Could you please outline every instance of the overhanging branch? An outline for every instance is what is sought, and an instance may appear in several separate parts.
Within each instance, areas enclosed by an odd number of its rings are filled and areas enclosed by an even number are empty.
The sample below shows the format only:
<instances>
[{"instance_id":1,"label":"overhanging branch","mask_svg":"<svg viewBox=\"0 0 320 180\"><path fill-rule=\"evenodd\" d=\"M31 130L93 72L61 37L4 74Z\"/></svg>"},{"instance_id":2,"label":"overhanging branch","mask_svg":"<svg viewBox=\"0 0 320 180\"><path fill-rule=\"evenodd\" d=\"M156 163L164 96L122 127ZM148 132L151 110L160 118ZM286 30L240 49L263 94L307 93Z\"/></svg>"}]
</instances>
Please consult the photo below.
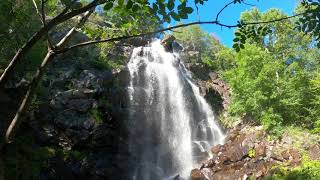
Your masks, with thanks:
<instances>
[{"instance_id":1,"label":"overhanging branch","mask_svg":"<svg viewBox=\"0 0 320 180\"><path fill-rule=\"evenodd\" d=\"M18 49L15 55L11 60L10 62L4 70L0 77L0 88L4 87L7 82L13 73L15 68L18 63L27 53L43 36L47 35L48 31L54 27L55 26L73 17L83 13L97 6L106 2L108 0L93 0L92 2L87 5L83 7L78 9L72 10L68 12L71 7L70 5L65 8L61 13L50 21L35 33L33 35L20 49Z\"/></svg>"},{"instance_id":2,"label":"overhanging branch","mask_svg":"<svg viewBox=\"0 0 320 180\"><path fill-rule=\"evenodd\" d=\"M130 38L141 37L150 35L155 34L166 31L180 28L188 26L203 24L214 24L223 27L232 28L239 27L239 24L233 25L229 25L221 23L217 21L202 21L198 22L193 22L185 24L182 24L166 28L151 32L144 33L133 35L116 37L114 38L110 38L99 40L89 41L73 45L63 49L56 51L57 54L63 53L70 50L80 47L106 42L110 42L117 41ZM250 22L241 24L243 26L255 25L260 24L265 24L282 21L285 20L300 16L306 14L305 11L304 13L300 13L295 15L285 17L273 20L267 21Z\"/></svg>"}]
</instances>

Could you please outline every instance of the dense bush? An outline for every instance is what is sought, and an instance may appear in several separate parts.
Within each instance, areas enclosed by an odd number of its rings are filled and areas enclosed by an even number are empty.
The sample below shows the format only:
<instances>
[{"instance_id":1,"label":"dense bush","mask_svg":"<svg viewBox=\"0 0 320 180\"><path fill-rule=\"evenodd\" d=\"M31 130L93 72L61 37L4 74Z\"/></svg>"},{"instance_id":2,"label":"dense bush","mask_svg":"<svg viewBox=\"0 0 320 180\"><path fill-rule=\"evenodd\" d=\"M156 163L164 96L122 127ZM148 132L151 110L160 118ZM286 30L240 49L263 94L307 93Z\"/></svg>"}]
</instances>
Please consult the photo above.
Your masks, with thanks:
<instances>
[{"instance_id":1,"label":"dense bush","mask_svg":"<svg viewBox=\"0 0 320 180\"><path fill-rule=\"evenodd\" d=\"M278 167L279 168L275 169L275 173L271 176L266 179L273 180L316 180L320 179L320 161L306 159L304 160L303 160L302 164L294 168Z\"/></svg>"},{"instance_id":2,"label":"dense bush","mask_svg":"<svg viewBox=\"0 0 320 180\"><path fill-rule=\"evenodd\" d=\"M222 50L217 54L223 57L234 57L231 68L226 69L222 74L231 87L232 91L232 103L228 113L233 116L238 116L255 120L258 124L263 124L268 131L277 135L281 134L283 125L294 124L308 128L315 128L320 117L319 112L320 93L319 95L319 60L320 55L319 50L313 43L312 37L304 34L294 29L294 21L285 21L285 22L269 24L272 30L271 34L256 38L248 39L244 49L236 54L230 50ZM286 17L278 10L272 9L263 14L256 9L241 14L244 21L257 20L265 21L273 18Z\"/></svg>"}]
</instances>

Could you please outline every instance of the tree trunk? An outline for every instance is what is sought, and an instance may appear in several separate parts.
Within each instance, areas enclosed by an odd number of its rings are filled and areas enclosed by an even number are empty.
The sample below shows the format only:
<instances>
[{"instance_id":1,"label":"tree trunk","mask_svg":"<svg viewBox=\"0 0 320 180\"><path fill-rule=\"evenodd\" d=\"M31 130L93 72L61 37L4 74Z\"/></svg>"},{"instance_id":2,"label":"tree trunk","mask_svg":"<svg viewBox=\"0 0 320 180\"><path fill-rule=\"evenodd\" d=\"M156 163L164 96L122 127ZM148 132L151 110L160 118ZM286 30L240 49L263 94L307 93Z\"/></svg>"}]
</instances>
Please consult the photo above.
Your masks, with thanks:
<instances>
[{"instance_id":1,"label":"tree trunk","mask_svg":"<svg viewBox=\"0 0 320 180\"><path fill-rule=\"evenodd\" d=\"M36 89L44 74L48 65L52 60L56 54L54 51L49 49L48 52L41 65L34 76L28 89L26 95L25 95L21 104L14 118L11 123L6 132L5 139L5 143L9 143L13 138L15 134L25 115L36 92ZM60 41L57 45L57 49L62 48L69 41L72 36L76 31L76 28L81 27L93 12L94 10L95 9L91 9L91 10L84 13L82 17L74 28L71 29Z\"/></svg>"},{"instance_id":2,"label":"tree trunk","mask_svg":"<svg viewBox=\"0 0 320 180\"><path fill-rule=\"evenodd\" d=\"M18 63L42 37L48 34L49 30L53 28L55 26L73 17L83 13L91 9L104 2L106 1L102 1L101 3L98 3L98 0L94 0L89 4L79 9L74 10L68 13L64 13L60 14L50 21L43 27L32 36L16 53L12 60L11 60L9 64L1 75L0 78L0 88L3 88L4 86L12 76L15 68Z\"/></svg>"},{"instance_id":3,"label":"tree trunk","mask_svg":"<svg viewBox=\"0 0 320 180\"><path fill-rule=\"evenodd\" d=\"M49 50L41 65L37 71L30 84L26 94L23 99L21 104L14 118L8 128L6 132L5 139L5 143L9 143L13 138L18 128L22 121L23 116L25 116L28 108L36 91L36 89L42 77L49 62L53 59L55 55L53 51Z\"/></svg>"},{"instance_id":4,"label":"tree trunk","mask_svg":"<svg viewBox=\"0 0 320 180\"><path fill-rule=\"evenodd\" d=\"M4 170L4 166L3 157L0 156L0 180L4 180L4 175L5 171Z\"/></svg>"}]
</instances>

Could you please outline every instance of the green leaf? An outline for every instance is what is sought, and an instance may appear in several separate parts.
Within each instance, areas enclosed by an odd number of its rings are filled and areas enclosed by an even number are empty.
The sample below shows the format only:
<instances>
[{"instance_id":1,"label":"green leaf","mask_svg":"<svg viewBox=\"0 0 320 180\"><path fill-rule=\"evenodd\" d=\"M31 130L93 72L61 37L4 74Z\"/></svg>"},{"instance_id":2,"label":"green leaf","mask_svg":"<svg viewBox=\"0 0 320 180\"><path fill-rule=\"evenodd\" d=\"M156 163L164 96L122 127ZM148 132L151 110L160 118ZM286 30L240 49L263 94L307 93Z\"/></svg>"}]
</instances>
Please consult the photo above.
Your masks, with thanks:
<instances>
[{"instance_id":1,"label":"green leaf","mask_svg":"<svg viewBox=\"0 0 320 180\"><path fill-rule=\"evenodd\" d=\"M118 4L119 6L123 6L124 2L124 0L118 0Z\"/></svg>"},{"instance_id":2,"label":"green leaf","mask_svg":"<svg viewBox=\"0 0 320 180\"><path fill-rule=\"evenodd\" d=\"M234 43L232 47L235 48L238 46L238 43Z\"/></svg>"},{"instance_id":3,"label":"green leaf","mask_svg":"<svg viewBox=\"0 0 320 180\"><path fill-rule=\"evenodd\" d=\"M188 16L185 12L181 11L179 13L180 18L185 19L189 18L188 17Z\"/></svg>"},{"instance_id":4,"label":"green leaf","mask_svg":"<svg viewBox=\"0 0 320 180\"><path fill-rule=\"evenodd\" d=\"M171 16L175 21L179 21L180 20L180 16L176 13L172 11L172 12L169 13Z\"/></svg>"},{"instance_id":5,"label":"green leaf","mask_svg":"<svg viewBox=\"0 0 320 180\"><path fill-rule=\"evenodd\" d=\"M105 4L104 9L106 11L110 10L113 6L113 2L109 2Z\"/></svg>"},{"instance_id":6,"label":"green leaf","mask_svg":"<svg viewBox=\"0 0 320 180\"><path fill-rule=\"evenodd\" d=\"M182 10L186 8L186 2L181 3L178 7L177 6L178 10Z\"/></svg>"},{"instance_id":7,"label":"green leaf","mask_svg":"<svg viewBox=\"0 0 320 180\"><path fill-rule=\"evenodd\" d=\"M167 7L169 11L173 10L174 6L174 0L169 0L167 6Z\"/></svg>"},{"instance_id":8,"label":"green leaf","mask_svg":"<svg viewBox=\"0 0 320 180\"><path fill-rule=\"evenodd\" d=\"M159 8L158 7L156 3L153 3L152 8L155 12L157 12Z\"/></svg>"},{"instance_id":9,"label":"green leaf","mask_svg":"<svg viewBox=\"0 0 320 180\"><path fill-rule=\"evenodd\" d=\"M245 44L246 40L246 38L241 38L243 39L240 39L241 44Z\"/></svg>"},{"instance_id":10,"label":"green leaf","mask_svg":"<svg viewBox=\"0 0 320 180\"><path fill-rule=\"evenodd\" d=\"M126 7L127 9L131 9L133 5L133 4L132 0L128 0Z\"/></svg>"},{"instance_id":11,"label":"green leaf","mask_svg":"<svg viewBox=\"0 0 320 180\"><path fill-rule=\"evenodd\" d=\"M240 36L243 35L239 32L235 32L235 36Z\"/></svg>"},{"instance_id":12,"label":"green leaf","mask_svg":"<svg viewBox=\"0 0 320 180\"><path fill-rule=\"evenodd\" d=\"M171 21L171 19L169 15L163 15L163 20L168 23L172 22Z\"/></svg>"},{"instance_id":13,"label":"green leaf","mask_svg":"<svg viewBox=\"0 0 320 180\"><path fill-rule=\"evenodd\" d=\"M159 12L161 15L165 15L166 13L165 9L165 5L162 3L158 4L159 6Z\"/></svg>"},{"instance_id":14,"label":"green leaf","mask_svg":"<svg viewBox=\"0 0 320 180\"><path fill-rule=\"evenodd\" d=\"M139 10L140 8L141 7L137 4L134 4L132 8L132 12L133 10L134 12Z\"/></svg>"},{"instance_id":15,"label":"green leaf","mask_svg":"<svg viewBox=\"0 0 320 180\"><path fill-rule=\"evenodd\" d=\"M193 12L193 8L191 7L187 7L183 10L188 14L191 14Z\"/></svg>"}]
</instances>

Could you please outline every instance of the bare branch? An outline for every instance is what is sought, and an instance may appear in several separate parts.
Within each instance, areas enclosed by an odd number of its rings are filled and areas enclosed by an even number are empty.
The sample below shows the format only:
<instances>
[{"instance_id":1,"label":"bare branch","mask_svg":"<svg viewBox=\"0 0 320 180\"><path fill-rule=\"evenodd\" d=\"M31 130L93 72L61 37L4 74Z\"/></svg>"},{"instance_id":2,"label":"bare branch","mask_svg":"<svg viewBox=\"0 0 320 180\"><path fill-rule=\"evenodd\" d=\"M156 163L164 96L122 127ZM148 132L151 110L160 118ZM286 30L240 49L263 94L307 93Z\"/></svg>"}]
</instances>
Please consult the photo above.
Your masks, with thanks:
<instances>
[{"instance_id":1,"label":"bare branch","mask_svg":"<svg viewBox=\"0 0 320 180\"><path fill-rule=\"evenodd\" d=\"M57 49L62 48L69 40L72 35L73 35L77 28L81 27L86 22L89 17L93 12L93 8L92 10L88 11L85 13L84 13L82 17L76 25L70 30L69 31L65 36L65 37L61 39L59 43L56 45Z\"/></svg>"},{"instance_id":2,"label":"bare branch","mask_svg":"<svg viewBox=\"0 0 320 180\"><path fill-rule=\"evenodd\" d=\"M10 143L15 135L15 134L21 123L24 116L28 109L36 91L36 89L44 74L48 65L54 58L56 54L53 50L49 49L46 56L35 74L30 84L21 104L20 104L19 108L9 126L6 132L5 139L5 143ZM74 33L76 29L82 26L92 13L94 11L94 7L92 10L86 12L81 18L75 27L70 30L65 36L58 44L57 47L61 47L66 44L71 37Z\"/></svg>"},{"instance_id":3,"label":"bare branch","mask_svg":"<svg viewBox=\"0 0 320 180\"><path fill-rule=\"evenodd\" d=\"M218 21L218 19L221 13L229 6L233 4L234 4L235 1L234 0L232 1L227 4L217 13L215 21Z\"/></svg>"},{"instance_id":4,"label":"bare branch","mask_svg":"<svg viewBox=\"0 0 320 180\"><path fill-rule=\"evenodd\" d=\"M220 14L228 7L233 4L234 4L235 1L234 0L232 1L227 4L217 13L215 21L218 21ZM251 7L255 6L255 5L248 3L247 3L243 0L241 2L241 3L249 6L253 6Z\"/></svg>"},{"instance_id":5,"label":"bare branch","mask_svg":"<svg viewBox=\"0 0 320 180\"><path fill-rule=\"evenodd\" d=\"M44 26L44 23L42 15L41 15L36 2L34 1L36 0L32 0L34 6L38 15L39 16L42 23Z\"/></svg>"},{"instance_id":6,"label":"bare branch","mask_svg":"<svg viewBox=\"0 0 320 180\"><path fill-rule=\"evenodd\" d=\"M47 65L54 57L54 52L51 50L49 50L46 56L41 65L37 71L36 74L32 80L30 85L28 88L27 92L24 97L22 102L19 107L18 111L16 112L15 116L9 126L6 132L5 137L5 143L10 143L12 140L18 128L22 121L22 119L24 116L32 100L32 99L37 87L37 85L44 73Z\"/></svg>"},{"instance_id":7,"label":"bare branch","mask_svg":"<svg viewBox=\"0 0 320 180\"><path fill-rule=\"evenodd\" d=\"M264 21L250 22L244 23L240 25L244 26L254 25L261 24L267 24L281 21L290 19L303 15L308 14L305 12L297 14L294 15L281 18L268 21ZM216 24L222 27L233 28L240 26L238 25L240 24L234 25L228 25L217 22Z\"/></svg>"},{"instance_id":8,"label":"bare branch","mask_svg":"<svg viewBox=\"0 0 320 180\"><path fill-rule=\"evenodd\" d=\"M44 2L45 4L44 0L41 0L41 7L42 21L44 26L46 23L46 19L44 7Z\"/></svg>"},{"instance_id":9,"label":"bare branch","mask_svg":"<svg viewBox=\"0 0 320 180\"><path fill-rule=\"evenodd\" d=\"M243 0L242 3L243 4L244 4L248 6L255 7L257 5L249 3L248 3Z\"/></svg>"},{"instance_id":10,"label":"bare branch","mask_svg":"<svg viewBox=\"0 0 320 180\"><path fill-rule=\"evenodd\" d=\"M69 5L65 7L65 8L60 14L60 15L64 15L67 11L68 13L68 11L77 0L73 0Z\"/></svg>"},{"instance_id":11,"label":"bare branch","mask_svg":"<svg viewBox=\"0 0 320 180\"><path fill-rule=\"evenodd\" d=\"M70 7L66 7L64 11L50 21L32 36L17 52L3 72L0 77L0 88L5 86L11 75L12 75L17 64L27 53L43 36L47 35L48 31L57 25L75 16L83 13L97 6L106 2L106 0L93 0L92 2L85 6L81 8L74 10L71 11L67 13Z\"/></svg>"},{"instance_id":12,"label":"bare branch","mask_svg":"<svg viewBox=\"0 0 320 180\"><path fill-rule=\"evenodd\" d=\"M203 24L214 24L222 27L233 28L240 26L238 25L240 24L232 25L223 24L217 21L201 21L199 22L193 22L185 24L181 24L179 25L166 28L151 32L144 33L133 35L116 37L114 38L103 39L99 40L89 41L73 45L63 49L56 51L57 54L63 53L72 49L89 45L91 45L105 42L109 42L118 41L120 40L132 38L145 36L155 34L166 31L184 27L189 26ZM299 16L303 15L306 13L301 13L295 15L268 21L252 22L250 22L242 24L242 26L254 25L259 24L266 24L281 21L293 18Z\"/></svg>"}]
</instances>

